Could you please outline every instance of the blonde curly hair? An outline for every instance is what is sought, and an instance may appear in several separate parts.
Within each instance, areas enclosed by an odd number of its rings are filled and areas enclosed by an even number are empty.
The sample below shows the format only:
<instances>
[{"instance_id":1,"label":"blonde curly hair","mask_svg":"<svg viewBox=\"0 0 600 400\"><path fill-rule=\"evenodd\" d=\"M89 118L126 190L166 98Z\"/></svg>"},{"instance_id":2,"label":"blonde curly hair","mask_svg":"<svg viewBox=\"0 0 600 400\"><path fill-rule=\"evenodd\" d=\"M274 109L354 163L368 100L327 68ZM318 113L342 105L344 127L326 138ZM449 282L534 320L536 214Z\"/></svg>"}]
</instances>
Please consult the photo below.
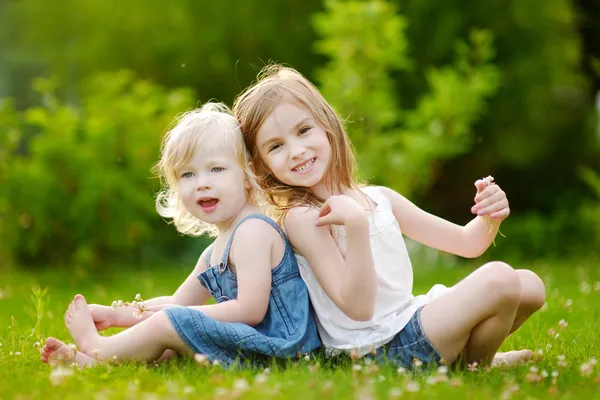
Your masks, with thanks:
<instances>
[{"instance_id":1,"label":"blonde curly hair","mask_svg":"<svg viewBox=\"0 0 600 400\"><path fill-rule=\"evenodd\" d=\"M250 157L237 121L226 104L209 102L205 104L200 108L189 111L181 115L174 121L174 125L165 135L162 141L159 161L154 168L160 178L163 186L156 199L156 208L161 217L170 218L180 233L192 236L199 236L206 234L213 237L219 235L216 226L204 222L195 217L184 207L179 190L179 172L189 161L193 156L194 152L208 140L219 140L220 144L233 150L238 164L243 171L246 179L250 184L246 192L249 203L261 207L260 195L261 191L250 165Z\"/></svg>"}]
</instances>

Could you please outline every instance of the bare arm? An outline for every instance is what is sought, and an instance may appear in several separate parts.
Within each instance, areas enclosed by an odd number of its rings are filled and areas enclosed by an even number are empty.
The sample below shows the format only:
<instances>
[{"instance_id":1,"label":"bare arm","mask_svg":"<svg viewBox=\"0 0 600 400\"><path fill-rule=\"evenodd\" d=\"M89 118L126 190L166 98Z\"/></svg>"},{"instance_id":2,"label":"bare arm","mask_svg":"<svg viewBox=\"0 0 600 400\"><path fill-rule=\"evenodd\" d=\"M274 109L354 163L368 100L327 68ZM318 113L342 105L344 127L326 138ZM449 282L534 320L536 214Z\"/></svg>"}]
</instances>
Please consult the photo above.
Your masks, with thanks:
<instances>
[{"instance_id":1,"label":"bare arm","mask_svg":"<svg viewBox=\"0 0 600 400\"><path fill-rule=\"evenodd\" d=\"M281 235L266 222L256 219L252 219L245 222L237 229L230 253L230 259L236 267L238 286L238 294L237 298L218 304L195 306L190 307L202 312L213 319L223 322L237 322L249 325L258 325L264 318L268 309L271 287L272 269L280 260L274 260L272 256L274 247L278 246L283 250L284 243ZM278 254L284 254L281 250Z\"/></svg>"},{"instance_id":2,"label":"bare arm","mask_svg":"<svg viewBox=\"0 0 600 400\"><path fill-rule=\"evenodd\" d=\"M184 306L204 304L210 297L208 290L201 285L197 277L206 268L206 259L207 249L205 249L199 258L194 269L173 295L156 297L145 301L147 306L156 311L161 308L160 306L177 304ZM152 315L154 311L144 312L140 318L134 318L134 313L137 309L131 306L118 308L113 310L111 307L93 304L89 305L93 317L98 328L105 329L109 327L130 327L136 324Z\"/></svg>"},{"instance_id":3,"label":"bare arm","mask_svg":"<svg viewBox=\"0 0 600 400\"><path fill-rule=\"evenodd\" d=\"M361 207L358 211L363 217L353 218L350 212L346 212L347 216L351 216L345 224L347 239L347 252L345 260L331 235L329 227L325 225L318 227L314 224L319 220L319 211L314 209L298 208L289 212L285 221L286 231L293 246L305 257L324 291L339 309L350 318L359 321L366 321L371 319L375 308L375 298L377 286L370 244L368 222Z\"/></svg>"},{"instance_id":4,"label":"bare arm","mask_svg":"<svg viewBox=\"0 0 600 400\"><path fill-rule=\"evenodd\" d=\"M414 240L430 247L467 258L475 258L484 253L493 241L498 231L500 220L495 220L491 230L488 222L481 216L477 216L465 226L461 226L442 219L421 209L404 197L391 189L382 187L384 193L391 203L393 212L404 234Z\"/></svg>"}]
</instances>

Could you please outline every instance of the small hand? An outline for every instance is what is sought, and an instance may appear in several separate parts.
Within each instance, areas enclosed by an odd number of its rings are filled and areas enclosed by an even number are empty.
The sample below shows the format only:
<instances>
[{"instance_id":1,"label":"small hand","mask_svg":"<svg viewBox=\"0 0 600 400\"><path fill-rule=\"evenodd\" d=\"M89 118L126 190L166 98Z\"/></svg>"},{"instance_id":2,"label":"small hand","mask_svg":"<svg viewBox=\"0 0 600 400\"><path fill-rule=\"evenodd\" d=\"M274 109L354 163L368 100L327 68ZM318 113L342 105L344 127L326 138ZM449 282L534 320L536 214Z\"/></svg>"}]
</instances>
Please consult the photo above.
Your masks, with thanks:
<instances>
[{"instance_id":1,"label":"small hand","mask_svg":"<svg viewBox=\"0 0 600 400\"><path fill-rule=\"evenodd\" d=\"M364 220L366 223L366 215L359 203L350 197L345 195L335 195L328 198L321 208L316 226L320 227L328 225L351 225Z\"/></svg>"},{"instance_id":2,"label":"small hand","mask_svg":"<svg viewBox=\"0 0 600 400\"><path fill-rule=\"evenodd\" d=\"M499 186L484 179L475 182L477 193L474 199L476 204L471 208L471 212L480 216L489 215L489 217L495 220L501 221L508 217L510 213L509 203L505 193Z\"/></svg>"},{"instance_id":3,"label":"small hand","mask_svg":"<svg viewBox=\"0 0 600 400\"><path fill-rule=\"evenodd\" d=\"M88 308L92 316L96 329L100 331L107 329L111 327L114 316L114 311L111 307L95 304L89 304Z\"/></svg>"}]
</instances>

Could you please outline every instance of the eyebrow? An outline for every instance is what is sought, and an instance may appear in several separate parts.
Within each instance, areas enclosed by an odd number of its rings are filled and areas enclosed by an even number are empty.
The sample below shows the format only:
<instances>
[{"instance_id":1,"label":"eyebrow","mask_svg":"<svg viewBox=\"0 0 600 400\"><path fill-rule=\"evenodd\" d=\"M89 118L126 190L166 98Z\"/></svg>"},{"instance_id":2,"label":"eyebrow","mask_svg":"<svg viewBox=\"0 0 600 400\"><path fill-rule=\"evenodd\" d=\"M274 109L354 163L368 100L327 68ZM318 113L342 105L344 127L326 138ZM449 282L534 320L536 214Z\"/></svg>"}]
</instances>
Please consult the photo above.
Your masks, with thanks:
<instances>
[{"instance_id":1,"label":"eyebrow","mask_svg":"<svg viewBox=\"0 0 600 400\"><path fill-rule=\"evenodd\" d=\"M296 131L303 125L309 121L313 120L313 118L307 117L302 119L293 126L291 130L292 132ZM274 136L276 137L271 138L265 142L260 146L263 150L268 148L272 143L276 142L281 139L280 138L279 136Z\"/></svg>"}]
</instances>

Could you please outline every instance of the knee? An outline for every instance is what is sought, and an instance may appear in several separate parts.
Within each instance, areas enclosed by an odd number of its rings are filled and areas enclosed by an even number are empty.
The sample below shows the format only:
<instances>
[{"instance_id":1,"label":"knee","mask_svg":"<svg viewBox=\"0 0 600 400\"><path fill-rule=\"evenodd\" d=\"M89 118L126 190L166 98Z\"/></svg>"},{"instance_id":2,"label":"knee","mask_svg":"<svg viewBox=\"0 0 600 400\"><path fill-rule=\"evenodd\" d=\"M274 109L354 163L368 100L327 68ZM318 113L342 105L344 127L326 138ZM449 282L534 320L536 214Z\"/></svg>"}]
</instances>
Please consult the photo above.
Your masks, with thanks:
<instances>
[{"instance_id":1,"label":"knee","mask_svg":"<svg viewBox=\"0 0 600 400\"><path fill-rule=\"evenodd\" d=\"M521 284L517 272L508 264L501 262L490 262L484 266L486 273L486 278L484 282L486 293L495 300L500 307L514 306L517 307L521 299Z\"/></svg>"},{"instance_id":2,"label":"knee","mask_svg":"<svg viewBox=\"0 0 600 400\"><path fill-rule=\"evenodd\" d=\"M526 307L535 311L541 308L544 304L546 300L546 296L545 285L540 277L531 270L516 270L519 277L521 284L522 295L521 296L521 304Z\"/></svg>"}]
</instances>

